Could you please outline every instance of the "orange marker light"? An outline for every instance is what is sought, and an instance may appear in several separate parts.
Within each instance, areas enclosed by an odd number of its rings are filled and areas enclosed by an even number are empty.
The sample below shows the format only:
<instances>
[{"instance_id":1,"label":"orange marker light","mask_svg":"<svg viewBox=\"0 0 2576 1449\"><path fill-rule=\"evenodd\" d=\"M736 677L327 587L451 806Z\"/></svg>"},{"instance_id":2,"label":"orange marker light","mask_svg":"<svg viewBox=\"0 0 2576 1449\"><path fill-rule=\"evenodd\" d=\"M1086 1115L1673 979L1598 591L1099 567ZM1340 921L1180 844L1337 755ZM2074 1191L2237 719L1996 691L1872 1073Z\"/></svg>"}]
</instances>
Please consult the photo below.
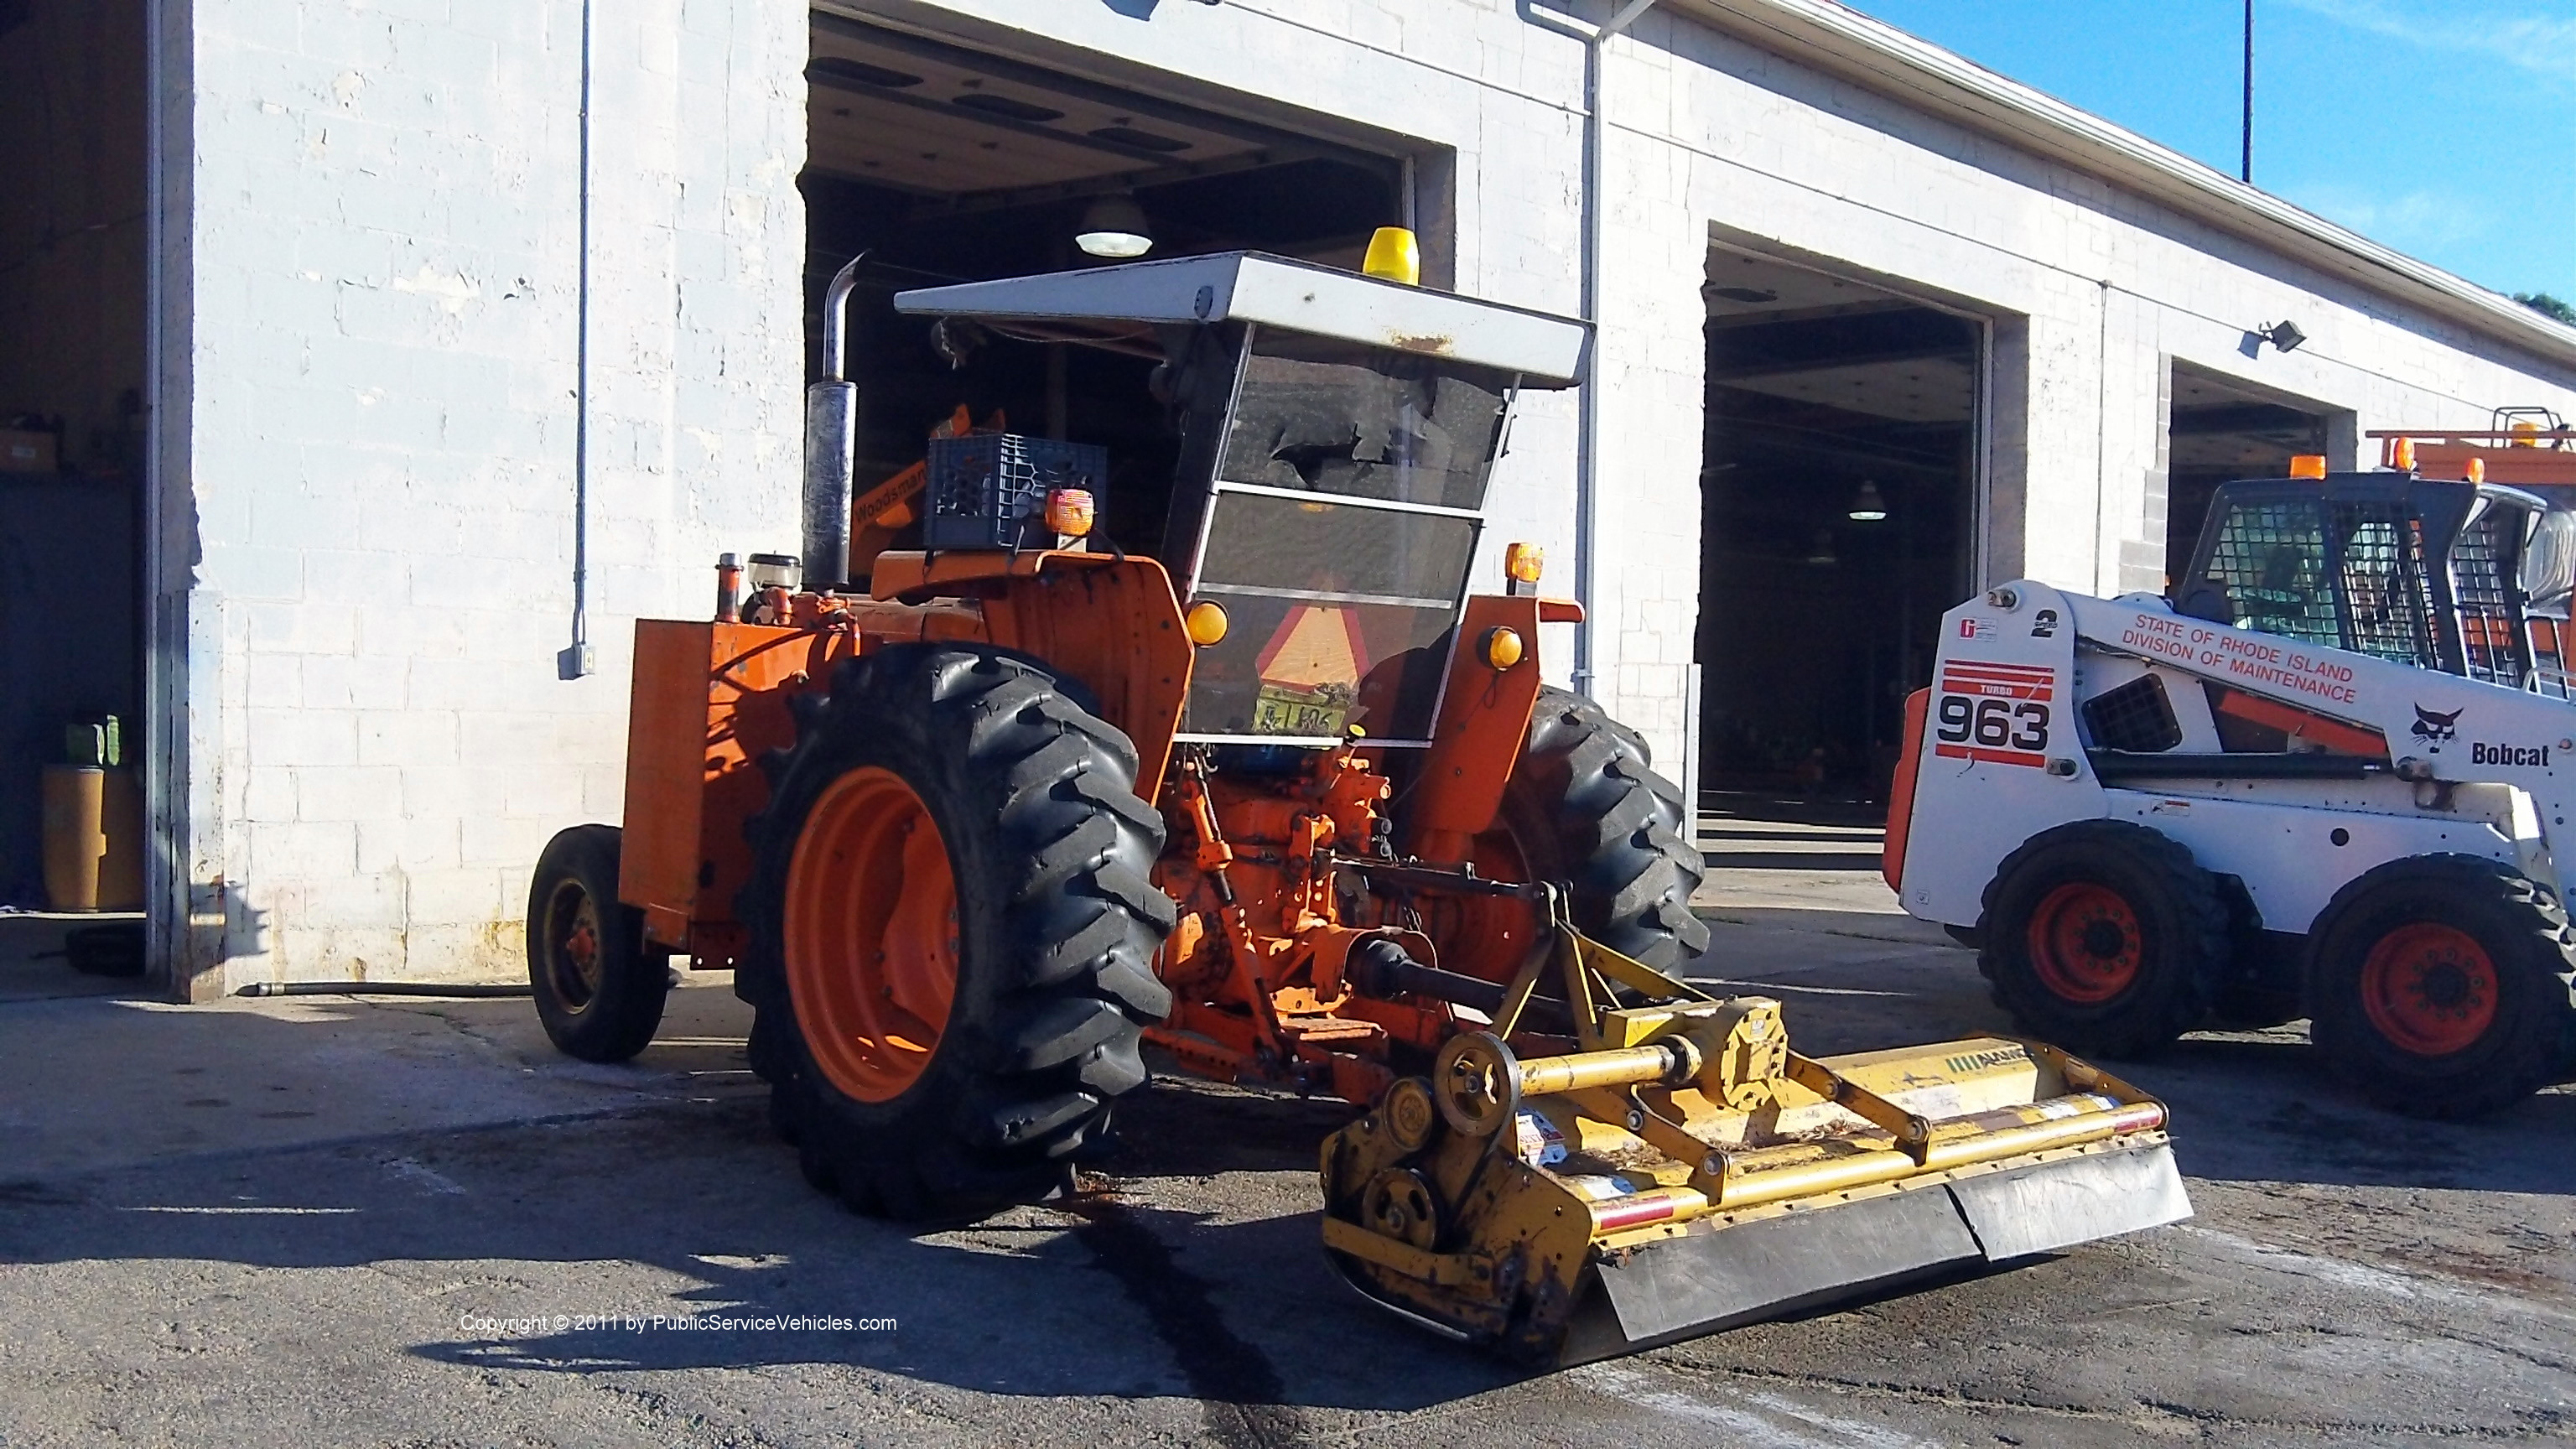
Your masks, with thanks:
<instances>
[{"instance_id":1,"label":"orange marker light","mask_svg":"<svg viewBox=\"0 0 2576 1449\"><path fill-rule=\"evenodd\" d=\"M2483 457L2472 457L2466 461L2465 481L2474 484L2483 484L2486 480L2486 466Z\"/></svg>"},{"instance_id":2,"label":"orange marker light","mask_svg":"<svg viewBox=\"0 0 2576 1449\"><path fill-rule=\"evenodd\" d=\"M1486 631L1481 641L1480 652L1488 666L1498 672L1505 672L1517 665L1525 656L1525 647L1519 634L1513 629L1499 626Z\"/></svg>"},{"instance_id":3,"label":"orange marker light","mask_svg":"<svg viewBox=\"0 0 2576 1449\"><path fill-rule=\"evenodd\" d=\"M2289 464L2289 475L2293 478L2322 480L2326 475L2326 458L2322 455L2294 455Z\"/></svg>"},{"instance_id":4,"label":"orange marker light","mask_svg":"<svg viewBox=\"0 0 2576 1449\"><path fill-rule=\"evenodd\" d=\"M1049 492L1045 508L1045 525L1048 530L1059 535L1077 538L1087 536L1094 526L1095 506L1093 495L1086 489L1060 488Z\"/></svg>"},{"instance_id":5,"label":"orange marker light","mask_svg":"<svg viewBox=\"0 0 2576 1449\"><path fill-rule=\"evenodd\" d=\"M1184 618L1185 630L1194 644L1201 647L1214 646L1226 637L1230 621L1224 609L1214 601L1202 600L1192 604L1186 611Z\"/></svg>"},{"instance_id":6,"label":"orange marker light","mask_svg":"<svg viewBox=\"0 0 2576 1449\"><path fill-rule=\"evenodd\" d=\"M2416 471L2417 461L2414 439L2401 437L2393 441L2390 450L2390 466L2396 470L2410 473Z\"/></svg>"}]
</instances>

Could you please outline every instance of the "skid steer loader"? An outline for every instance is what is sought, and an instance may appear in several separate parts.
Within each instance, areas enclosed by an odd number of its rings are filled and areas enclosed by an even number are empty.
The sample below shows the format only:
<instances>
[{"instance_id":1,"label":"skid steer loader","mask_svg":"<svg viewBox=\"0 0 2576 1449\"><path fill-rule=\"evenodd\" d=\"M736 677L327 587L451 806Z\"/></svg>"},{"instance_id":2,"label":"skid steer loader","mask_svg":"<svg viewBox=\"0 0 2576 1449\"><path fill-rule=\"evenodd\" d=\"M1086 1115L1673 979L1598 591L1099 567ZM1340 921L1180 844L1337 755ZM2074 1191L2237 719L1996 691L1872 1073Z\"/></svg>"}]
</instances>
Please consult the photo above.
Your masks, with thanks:
<instances>
[{"instance_id":1,"label":"skid steer loader","mask_svg":"<svg viewBox=\"0 0 2576 1449\"><path fill-rule=\"evenodd\" d=\"M921 464L851 497L851 388L840 380L846 270L827 294L825 380L813 389L801 581L774 555L721 574L715 618L638 624L624 826L568 829L546 851L531 888L527 942L538 1011L562 1050L597 1060L632 1055L655 1029L670 958L726 969L756 1013L749 1056L808 1180L864 1209L909 1219L969 1217L1046 1196L1105 1145L1114 1102L1146 1081L1146 1044L1191 1073L1347 1098L1355 1119L1320 1148L1327 1259L1370 1299L1444 1332L1545 1364L1605 1355L1959 1267L2038 1253L2187 1216L2159 1102L2046 1046L1986 1038L1818 1061L1793 1052L1776 1001L1710 997L1677 976L1708 937L1688 905L1703 868L1639 736L1539 677L1541 629L1580 610L1540 594L1537 550L1505 550L1506 593L1469 594L1488 477L1519 391L1568 386L1589 338L1581 324L1368 275L1236 253L901 292L895 308L963 336L1102 347L1154 360L1150 393L1179 440L1168 497L1140 496L1095 448L945 420ZM1128 509L1168 520L1152 555L1111 542Z\"/></svg>"},{"instance_id":2,"label":"skid steer loader","mask_svg":"<svg viewBox=\"0 0 2576 1449\"><path fill-rule=\"evenodd\" d=\"M2321 457L2294 459L2293 478L2223 484L2174 596L2084 597L2027 580L1994 588L1945 615L1934 685L1909 700L1884 866L1906 909L1974 943L1995 997L2027 1031L2114 1059L2152 1051L2206 1022L2267 1027L2309 1017L2313 1042L2348 1082L2381 1107L2428 1117L2474 1116L2504 1108L2576 1067L2576 942L2563 905L2576 858L2576 717L2560 645L2576 583L2576 518L2535 493L2482 481L2488 456L2528 483L2576 483L2576 452L2554 426L2448 437L2440 446L2456 481L2421 476L2411 438L2390 434L2384 469L2329 475Z\"/></svg>"}]
</instances>

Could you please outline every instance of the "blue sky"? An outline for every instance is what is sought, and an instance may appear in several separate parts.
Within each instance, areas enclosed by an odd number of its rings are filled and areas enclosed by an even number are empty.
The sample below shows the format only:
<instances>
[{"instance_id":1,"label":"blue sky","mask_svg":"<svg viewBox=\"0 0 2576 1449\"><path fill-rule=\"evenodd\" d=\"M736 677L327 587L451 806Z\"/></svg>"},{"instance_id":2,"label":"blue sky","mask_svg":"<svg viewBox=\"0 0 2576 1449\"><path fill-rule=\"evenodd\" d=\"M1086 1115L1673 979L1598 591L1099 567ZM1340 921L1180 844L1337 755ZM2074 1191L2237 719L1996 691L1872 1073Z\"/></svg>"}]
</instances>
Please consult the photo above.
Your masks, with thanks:
<instances>
[{"instance_id":1,"label":"blue sky","mask_svg":"<svg viewBox=\"0 0 2576 1449\"><path fill-rule=\"evenodd\" d=\"M2576 0L2256 0L2255 185L2379 241L2502 292L2544 291L2576 302ZM2242 0L1845 0L1856 8L2235 175L2239 161Z\"/></svg>"}]
</instances>

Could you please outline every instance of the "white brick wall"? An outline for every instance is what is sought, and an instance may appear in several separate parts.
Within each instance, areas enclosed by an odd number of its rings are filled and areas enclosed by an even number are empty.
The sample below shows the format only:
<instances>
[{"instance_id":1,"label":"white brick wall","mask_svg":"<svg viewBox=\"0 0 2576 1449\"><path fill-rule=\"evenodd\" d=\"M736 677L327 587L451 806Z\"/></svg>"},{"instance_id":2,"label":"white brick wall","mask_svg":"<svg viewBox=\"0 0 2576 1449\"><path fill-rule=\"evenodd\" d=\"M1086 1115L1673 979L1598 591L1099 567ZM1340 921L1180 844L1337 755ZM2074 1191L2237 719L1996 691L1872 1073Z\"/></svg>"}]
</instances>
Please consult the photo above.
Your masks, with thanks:
<instances>
[{"instance_id":1,"label":"white brick wall","mask_svg":"<svg viewBox=\"0 0 2576 1449\"><path fill-rule=\"evenodd\" d=\"M678 608L718 549L773 545L792 516L800 402L802 214L791 180L802 159L805 8L792 0L600 0L597 10L593 185L592 618L602 672L576 684L554 678L570 612L580 6L573 0L204 0L195 6L194 453L199 564L195 606L221 620L190 669L214 679L224 718L191 720L191 765L224 783L191 826L232 896L226 978L485 975L514 971L526 871L547 834L579 819L616 819L631 618Z\"/></svg>"},{"instance_id":2,"label":"white brick wall","mask_svg":"<svg viewBox=\"0 0 2576 1449\"><path fill-rule=\"evenodd\" d=\"M192 859L222 863L197 896L228 920L229 977L509 973L527 865L553 828L617 815L629 619L698 609L713 553L787 542L798 468L802 0L600 0L595 178L592 623L602 672L576 685L553 679L569 607L576 0L201 0L194 6L193 481L201 563L191 614ZM1998 571L2109 591L2157 572L2158 385L2170 358L2358 412L2361 425L2473 423L2501 401L2576 407L2567 377L2072 174L1656 11L1609 52L1597 688L1678 775L1697 602L1703 266L1713 233L1902 280L1994 315L2008 343L1993 471L2027 487L2027 513L1994 521ZM1455 281L1462 291L1560 312L1577 306L1582 48L1498 0L1255 0L1115 8L1089 0L899 0L900 17L1100 77L1220 102L1284 125L1323 115L1454 152ZM1534 397L1496 478L1493 537L1546 544L1554 589L1572 583L1573 398ZM2294 355L2239 356L2243 328L2293 315L2312 339ZM1553 628L1541 649L1562 678L1572 641Z\"/></svg>"}]
</instances>

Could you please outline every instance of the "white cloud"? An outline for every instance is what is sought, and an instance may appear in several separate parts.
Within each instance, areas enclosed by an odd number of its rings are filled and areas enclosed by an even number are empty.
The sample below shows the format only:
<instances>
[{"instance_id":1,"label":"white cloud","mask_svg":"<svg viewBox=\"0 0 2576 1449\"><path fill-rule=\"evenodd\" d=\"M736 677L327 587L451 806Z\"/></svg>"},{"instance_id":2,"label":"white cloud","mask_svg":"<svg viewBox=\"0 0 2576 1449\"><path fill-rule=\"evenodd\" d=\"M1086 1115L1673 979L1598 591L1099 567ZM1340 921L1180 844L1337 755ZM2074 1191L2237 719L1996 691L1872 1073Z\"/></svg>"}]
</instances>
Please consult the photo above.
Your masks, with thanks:
<instances>
[{"instance_id":1,"label":"white cloud","mask_svg":"<svg viewBox=\"0 0 2576 1449\"><path fill-rule=\"evenodd\" d=\"M2441 15L2426 14L2430 6L2419 0L2285 0L2291 6L2355 28L2425 48L2484 55L2562 82L2576 81L2576 19L2562 4L2548 7L2558 14L2507 14L2485 9Z\"/></svg>"},{"instance_id":2,"label":"white cloud","mask_svg":"<svg viewBox=\"0 0 2576 1449\"><path fill-rule=\"evenodd\" d=\"M2488 232L2496 218L2488 208L2476 200L2440 190L2418 190L2394 195L2336 183L2318 183L2287 186L2281 193L2294 204L2380 242L2410 254L2427 255L2477 238Z\"/></svg>"}]
</instances>

